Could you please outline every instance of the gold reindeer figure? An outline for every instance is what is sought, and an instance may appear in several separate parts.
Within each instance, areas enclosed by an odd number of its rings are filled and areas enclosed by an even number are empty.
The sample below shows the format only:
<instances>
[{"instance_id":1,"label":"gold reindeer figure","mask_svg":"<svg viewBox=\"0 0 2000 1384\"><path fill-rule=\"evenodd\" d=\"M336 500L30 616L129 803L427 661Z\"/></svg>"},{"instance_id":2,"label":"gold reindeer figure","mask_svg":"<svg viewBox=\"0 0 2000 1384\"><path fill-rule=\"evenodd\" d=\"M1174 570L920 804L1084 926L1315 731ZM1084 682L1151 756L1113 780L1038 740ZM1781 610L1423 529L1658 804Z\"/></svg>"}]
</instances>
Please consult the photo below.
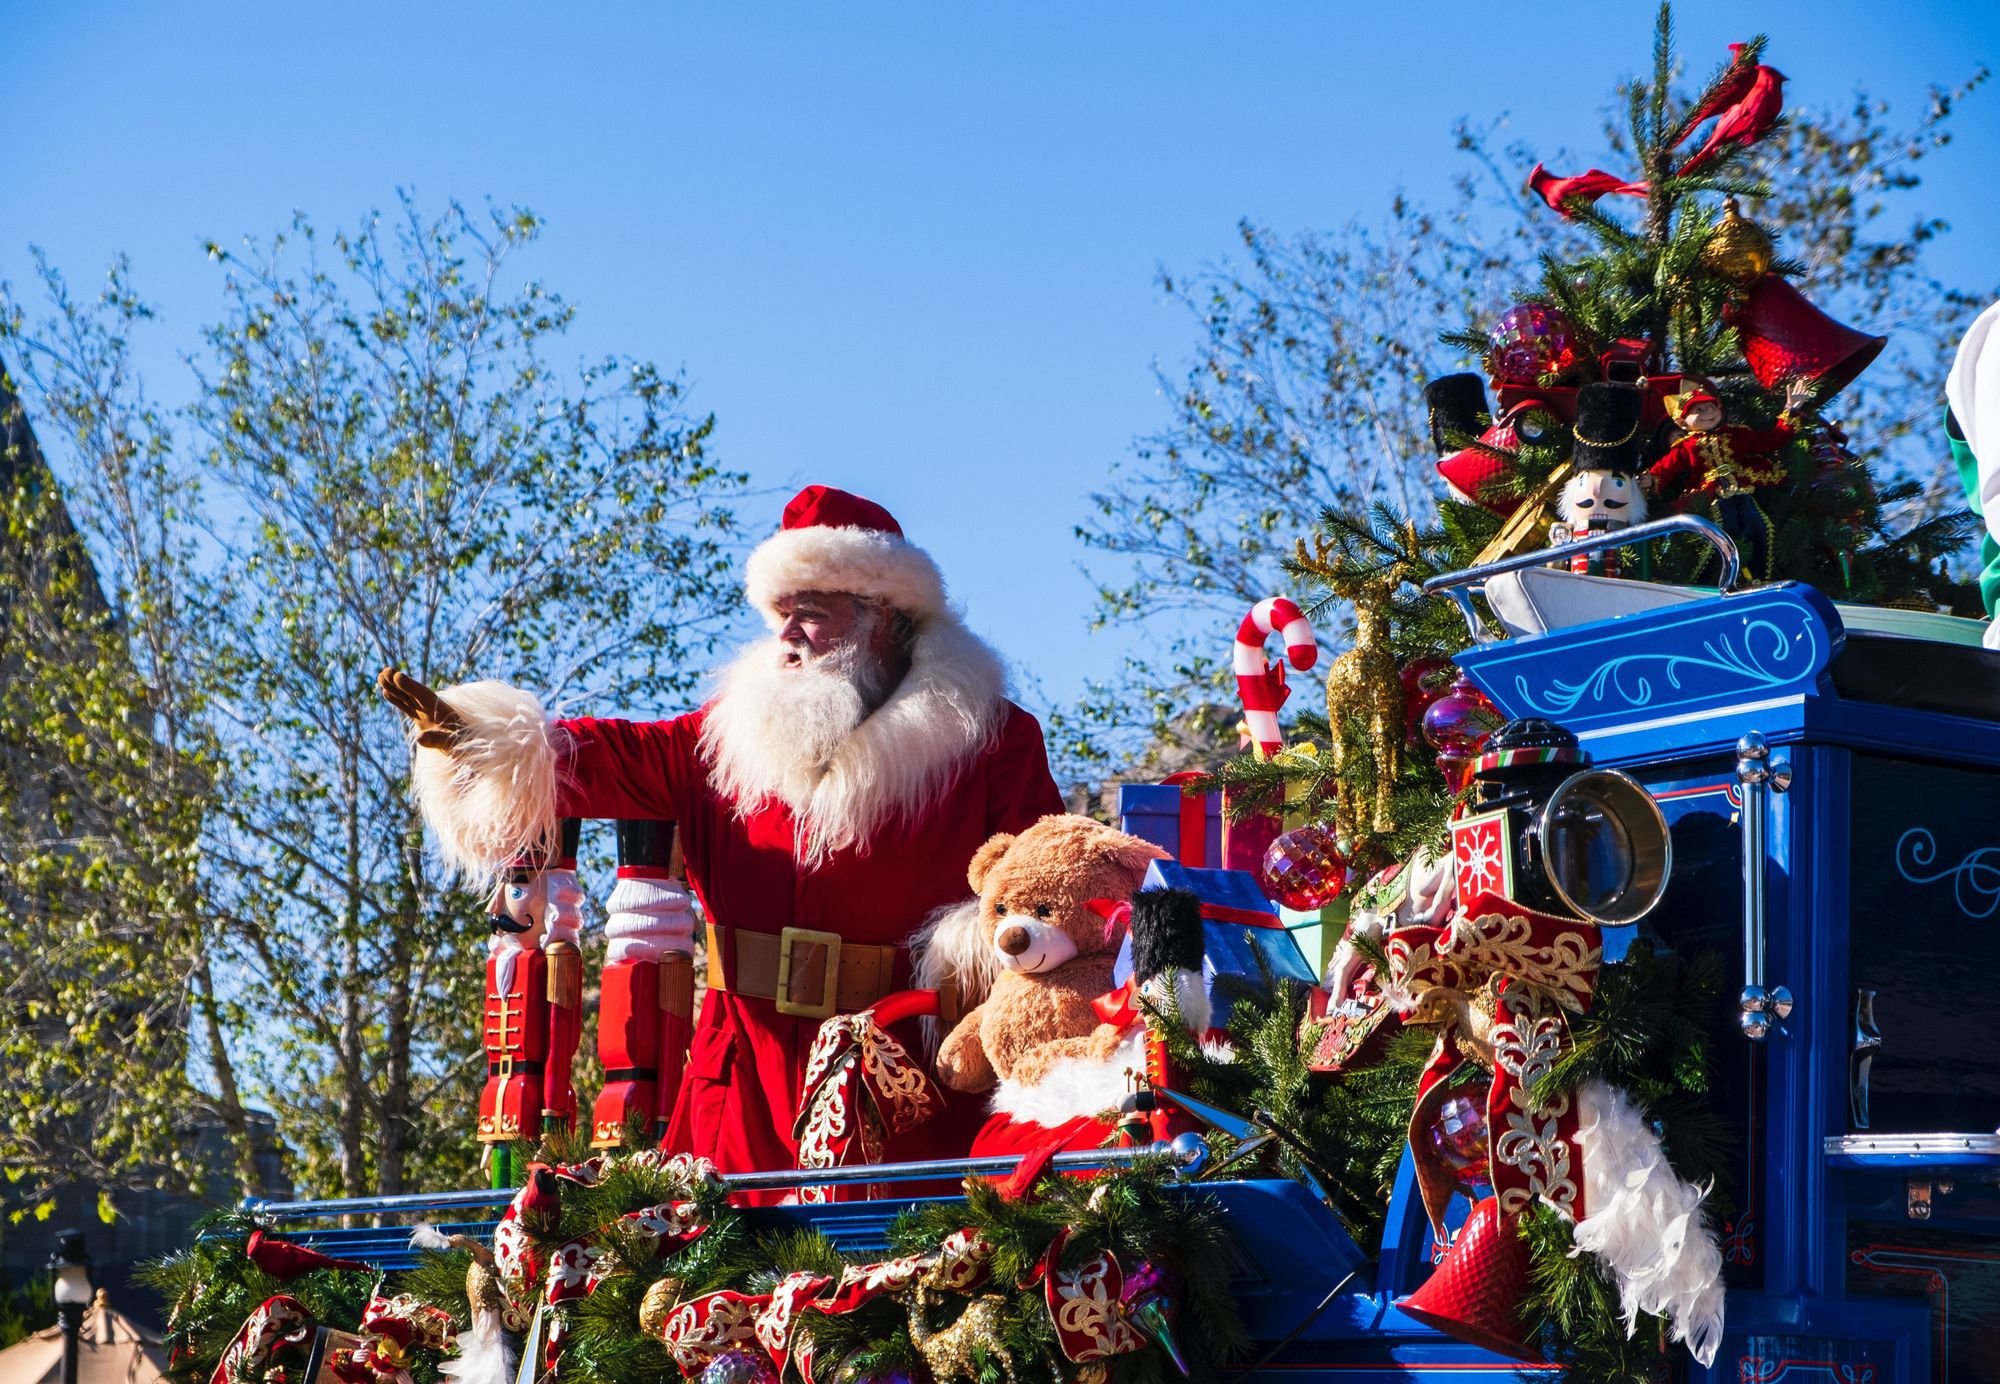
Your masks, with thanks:
<instances>
[{"instance_id":1,"label":"gold reindeer figure","mask_svg":"<svg viewBox=\"0 0 2000 1384\"><path fill-rule=\"evenodd\" d=\"M907 1304L910 1335L938 1384L950 1384L958 1379L977 1384L979 1374L974 1353L975 1346L999 1361L1010 1379L1017 1377L1015 1360L1000 1342L1005 1299L994 1294L975 1296L950 1326L934 1331L928 1318L928 1293L919 1287Z\"/></svg>"},{"instance_id":2,"label":"gold reindeer figure","mask_svg":"<svg viewBox=\"0 0 2000 1384\"><path fill-rule=\"evenodd\" d=\"M1336 594L1350 601L1356 618L1352 646L1332 661L1327 676L1326 691L1333 766L1338 770L1352 748L1350 720L1360 721L1374 765L1372 799L1356 808L1343 806L1344 827L1357 828L1363 821L1374 833L1387 833L1395 829L1393 799L1404 744L1403 703L1399 672L1390 644L1391 607L1395 593L1405 583L1421 575L1414 524L1408 526L1403 551L1391 551L1380 564L1363 567L1339 555L1325 536L1315 536L1315 551L1308 551L1303 538L1298 543L1296 566L1311 573Z\"/></svg>"}]
</instances>

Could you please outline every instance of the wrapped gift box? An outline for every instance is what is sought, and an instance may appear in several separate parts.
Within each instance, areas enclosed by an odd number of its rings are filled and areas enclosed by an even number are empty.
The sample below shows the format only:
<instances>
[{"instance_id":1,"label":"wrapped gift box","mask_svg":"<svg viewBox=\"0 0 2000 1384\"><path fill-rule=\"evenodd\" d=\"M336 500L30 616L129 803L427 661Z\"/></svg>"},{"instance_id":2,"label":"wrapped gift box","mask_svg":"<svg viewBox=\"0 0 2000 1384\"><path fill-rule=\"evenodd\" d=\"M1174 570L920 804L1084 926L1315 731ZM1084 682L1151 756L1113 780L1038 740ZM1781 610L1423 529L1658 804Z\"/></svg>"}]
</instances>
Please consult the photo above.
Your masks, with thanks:
<instances>
[{"instance_id":1,"label":"wrapped gift box","mask_svg":"<svg viewBox=\"0 0 2000 1384\"><path fill-rule=\"evenodd\" d=\"M1311 987L1318 975L1251 874L1244 871L1189 868L1174 862L1156 860L1149 868L1143 888L1171 887L1190 890L1202 898L1205 939L1204 978L1212 1010L1211 1026L1224 1027L1237 997L1264 992L1270 984L1288 982ZM1121 985L1132 969L1130 937L1121 947L1113 979Z\"/></svg>"}]
</instances>

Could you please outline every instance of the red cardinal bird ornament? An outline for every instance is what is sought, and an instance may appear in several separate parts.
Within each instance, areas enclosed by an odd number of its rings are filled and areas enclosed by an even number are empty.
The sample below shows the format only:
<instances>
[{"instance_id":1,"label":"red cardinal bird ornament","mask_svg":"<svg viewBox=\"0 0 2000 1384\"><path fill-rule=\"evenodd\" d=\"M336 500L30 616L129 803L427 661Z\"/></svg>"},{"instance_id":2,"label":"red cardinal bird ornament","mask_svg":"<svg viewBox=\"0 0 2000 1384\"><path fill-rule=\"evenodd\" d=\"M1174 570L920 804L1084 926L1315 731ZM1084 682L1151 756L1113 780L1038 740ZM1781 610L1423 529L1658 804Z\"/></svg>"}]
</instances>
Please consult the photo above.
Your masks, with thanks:
<instances>
[{"instance_id":1,"label":"red cardinal bird ornament","mask_svg":"<svg viewBox=\"0 0 2000 1384\"><path fill-rule=\"evenodd\" d=\"M1582 174L1564 177L1550 174L1539 162L1530 175L1526 186L1544 200L1550 208L1567 219L1574 215L1566 206L1570 199L1581 198L1593 204L1601 196L1612 193L1643 197L1648 193L1644 183L1629 183L1617 176L1593 167Z\"/></svg>"},{"instance_id":2,"label":"red cardinal bird ornament","mask_svg":"<svg viewBox=\"0 0 2000 1384\"><path fill-rule=\"evenodd\" d=\"M1747 43L1731 43L1732 62L1716 85L1698 107L1687 118L1683 126L1685 132L1677 144L1685 143L1699 125L1740 101L1748 94L1759 69L1757 63L1744 59Z\"/></svg>"},{"instance_id":3,"label":"red cardinal bird ornament","mask_svg":"<svg viewBox=\"0 0 2000 1384\"><path fill-rule=\"evenodd\" d=\"M1776 69L1760 65L1754 68L1751 82L1742 98L1721 112L1706 142L1678 171L1683 177L1708 164L1731 146L1747 147L1758 142L1775 126L1783 110L1782 85L1788 79Z\"/></svg>"},{"instance_id":4,"label":"red cardinal bird ornament","mask_svg":"<svg viewBox=\"0 0 2000 1384\"><path fill-rule=\"evenodd\" d=\"M354 1260L332 1257L311 1248L272 1237L260 1228L252 1232L245 1248L246 1255L264 1272L281 1281L290 1281L317 1270L374 1271L371 1266Z\"/></svg>"}]
</instances>

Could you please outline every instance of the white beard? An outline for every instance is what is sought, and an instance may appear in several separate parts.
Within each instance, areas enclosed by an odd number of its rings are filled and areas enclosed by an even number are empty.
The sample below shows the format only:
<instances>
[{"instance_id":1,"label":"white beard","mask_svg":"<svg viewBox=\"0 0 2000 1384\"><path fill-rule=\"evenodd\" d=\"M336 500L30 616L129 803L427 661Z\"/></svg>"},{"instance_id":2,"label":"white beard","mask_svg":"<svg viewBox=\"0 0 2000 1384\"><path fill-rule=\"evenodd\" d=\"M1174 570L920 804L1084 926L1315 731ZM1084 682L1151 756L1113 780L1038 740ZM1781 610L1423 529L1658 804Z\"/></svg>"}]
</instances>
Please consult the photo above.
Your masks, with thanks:
<instances>
[{"instance_id":1,"label":"white beard","mask_svg":"<svg viewBox=\"0 0 2000 1384\"><path fill-rule=\"evenodd\" d=\"M796 667L784 666L790 647L774 637L750 645L722 671L705 715L700 747L709 764L711 783L742 817L781 802L796 818L795 851L800 867L811 870L842 849L866 850L876 829L895 819L914 819L934 806L1000 726L1005 681L994 655L953 619L935 619L919 631L911 647L911 667L900 683L889 686L887 671L859 653L858 641Z\"/></svg>"}]
</instances>

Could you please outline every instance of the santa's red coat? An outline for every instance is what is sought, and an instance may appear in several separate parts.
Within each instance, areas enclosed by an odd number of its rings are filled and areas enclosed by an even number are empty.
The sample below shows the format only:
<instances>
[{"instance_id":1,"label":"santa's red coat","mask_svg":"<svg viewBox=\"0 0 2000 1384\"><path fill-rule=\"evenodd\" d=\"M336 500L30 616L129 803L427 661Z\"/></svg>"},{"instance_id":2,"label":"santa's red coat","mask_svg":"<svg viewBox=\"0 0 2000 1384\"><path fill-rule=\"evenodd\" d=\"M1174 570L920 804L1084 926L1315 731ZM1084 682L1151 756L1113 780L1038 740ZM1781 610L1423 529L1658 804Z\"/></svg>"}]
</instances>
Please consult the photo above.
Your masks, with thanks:
<instances>
[{"instance_id":1,"label":"santa's red coat","mask_svg":"<svg viewBox=\"0 0 2000 1384\"><path fill-rule=\"evenodd\" d=\"M1050 773L1041 730L1033 716L1008 702L997 737L977 752L938 804L913 821L894 820L875 830L865 850L843 849L812 871L801 870L794 855L794 814L780 803L743 815L714 789L698 749L704 711L654 723L588 718L560 722L573 748L557 808L564 817L672 819L679 824L688 877L712 923L773 935L788 926L833 932L860 944L903 944L934 910L970 897L965 870L975 849L996 832L1017 832L1064 806ZM666 1139L671 1148L711 1158L723 1172L791 1168L796 1154L791 1135L807 1053L821 1021L778 1014L771 1001L709 991L692 1039L687 1072ZM984 1099L953 1095L948 1114L890 1142L890 1160L963 1155L984 1114ZM914 1032L898 1034L914 1046Z\"/></svg>"}]
</instances>

